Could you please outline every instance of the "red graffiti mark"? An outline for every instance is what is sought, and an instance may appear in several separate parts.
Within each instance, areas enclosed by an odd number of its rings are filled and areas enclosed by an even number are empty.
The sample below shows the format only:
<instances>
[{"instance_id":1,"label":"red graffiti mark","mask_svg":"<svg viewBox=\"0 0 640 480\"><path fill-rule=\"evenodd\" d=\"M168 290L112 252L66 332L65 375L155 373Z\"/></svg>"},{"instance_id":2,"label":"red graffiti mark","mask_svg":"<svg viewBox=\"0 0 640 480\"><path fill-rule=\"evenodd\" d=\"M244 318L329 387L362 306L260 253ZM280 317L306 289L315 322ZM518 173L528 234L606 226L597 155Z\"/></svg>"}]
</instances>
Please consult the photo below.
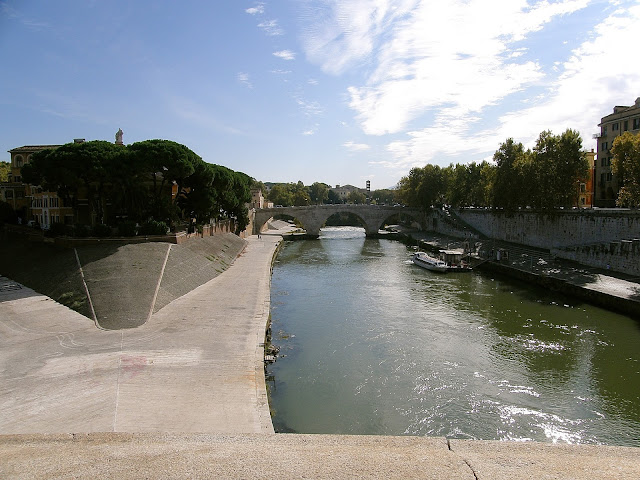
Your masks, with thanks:
<instances>
[{"instance_id":1,"label":"red graffiti mark","mask_svg":"<svg viewBox=\"0 0 640 480\"><path fill-rule=\"evenodd\" d=\"M140 374L146 367L149 363L146 356L135 356L123 355L121 358L121 367L123 372L128 375L132 378Z\"/></svg>"}]
</instances>

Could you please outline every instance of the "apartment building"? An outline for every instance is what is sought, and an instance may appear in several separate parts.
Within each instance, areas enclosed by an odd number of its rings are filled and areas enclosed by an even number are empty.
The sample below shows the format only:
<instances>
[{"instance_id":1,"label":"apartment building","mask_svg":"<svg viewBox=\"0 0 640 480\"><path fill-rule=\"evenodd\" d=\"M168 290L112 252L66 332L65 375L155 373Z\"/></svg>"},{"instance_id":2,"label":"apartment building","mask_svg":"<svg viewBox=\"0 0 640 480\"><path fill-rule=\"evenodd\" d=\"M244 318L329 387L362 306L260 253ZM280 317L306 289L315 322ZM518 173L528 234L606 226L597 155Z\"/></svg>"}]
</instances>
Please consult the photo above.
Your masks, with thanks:
<instances>
[{"instance_id":1,"label":"apartment building","mask_svg":"<svg viewBox=\"0 0 640 480\"><path fill-rule=\"evenodd\" d=\"M640 134L640 96L632 106L614 106L613 113L601 118L600 132L593 137L597 139L597 157L595 165L594 200L594 207L614 207L618 192L621 187L620 181L613 173L611 167L612 156L611 149L616 137L628 131L635 134Z\"/></svg>"},{"instance_id":2,"label":"apartment building","mask_svg":"<svg viewBox=\"0 0 640 480\"><path fill-rule=\"evenodd\" d=\"M21 171L23 166L29 163L33 154L42 150L57 148L61 145L27 145L9 150L11 157L11 169L8 181L1 184L0 189L2 200L10 204L22 222L32 221L46 229L53 223L71 223L73 218L73 211L58 197L57 193L44 191L41 187L25 184L22 179Z\"/></svg>"}]
</instances>

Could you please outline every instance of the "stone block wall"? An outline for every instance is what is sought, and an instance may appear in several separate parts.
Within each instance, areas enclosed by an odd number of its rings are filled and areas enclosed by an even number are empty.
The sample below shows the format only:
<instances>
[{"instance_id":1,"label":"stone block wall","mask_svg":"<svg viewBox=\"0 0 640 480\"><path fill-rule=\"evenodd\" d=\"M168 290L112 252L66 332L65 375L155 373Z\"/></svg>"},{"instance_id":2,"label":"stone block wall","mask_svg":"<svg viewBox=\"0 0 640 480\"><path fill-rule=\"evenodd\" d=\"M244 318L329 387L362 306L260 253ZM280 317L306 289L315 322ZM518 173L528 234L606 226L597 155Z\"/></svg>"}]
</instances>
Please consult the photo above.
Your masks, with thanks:
<instances>
[{"instance_id":1,"label":"stone block wall","mask_svg":"<svg viewBox=\"0 0 640 480\"><path fill-rule=\"evenodd\" d=\"M457 213L462 219L487 237L550 250L559 257L597 268L608 269L640 277L640 210L598 209L558 211L547 213L538 213L527 211L508 213L499 211L476 209L462 209Z\"/></svg>"},{"instance_id":2,"label":"stone block wall","mask_svg":"<svg viewBox=\"0 0 640 480\"><path fill-rule=\"evenodd\" d=\"M623 240L606 243L565 248L563 249L552 249L552 253L558 257L599 268L612 270L640 277L640 238L629 240Z\"/></svg>"},{"instance_id":3,"label":"stone block wall","mask_svg":"<svg viewBox=\"0 0 640 480\"><path fill-rule=\"evenodd\" d=\"M476 209L463 209L457 212L463 220L488 237L547 249L609 242L624 239L640 238L640 210L580 210L556 211L549 213L539 213L524 211L509 213L499 211Z\"/></svg>"}]
</instances>

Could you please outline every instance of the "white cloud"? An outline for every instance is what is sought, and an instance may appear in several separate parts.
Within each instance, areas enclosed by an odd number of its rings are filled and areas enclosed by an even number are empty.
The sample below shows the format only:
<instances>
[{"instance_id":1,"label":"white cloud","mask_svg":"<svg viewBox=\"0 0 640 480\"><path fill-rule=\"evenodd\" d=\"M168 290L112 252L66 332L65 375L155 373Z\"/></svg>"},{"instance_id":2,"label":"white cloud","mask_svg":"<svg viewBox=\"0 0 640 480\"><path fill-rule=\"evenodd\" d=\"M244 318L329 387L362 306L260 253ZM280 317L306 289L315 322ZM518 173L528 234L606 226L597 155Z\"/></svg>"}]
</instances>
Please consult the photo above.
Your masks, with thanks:
<instances>
[{"instance_id":1,"label":"white cloud","mask_svg":"<svg viewBox=\"0 0 640 480\"><path fill-rule=\"evenodd\" d=\"M391 157L376 163L405 168L430 162L444 164L490 158L501 142L510 136L531 146L541 131L549 129L559 133L567 128L579 129L587 147L601 117L611 112L613 105L631 104L640 93L640 63L633 61L631 52L621 45L635 45L637 34L633 31L640 23L640 6L637 1L599 2L600 18L586 9L594 0L494 0L488 8L486 0L454 0L443 2L424 0L325 0L320 8L310 2L303 20L303 44L307 58L328 73L338 75L348 72L352 83L347 89L348 104L363 132L370 135L393 135L386 148ZM576 44L579 35L585 38L582 45Z\"/></svg>"},{"instance_id":2,"label":"white cloud","mask_svg":"<svg viewBox=\"0 0 640 480\"><path fill-rule=\"evenodd\" d=\"M312 116L321 115L324 110L320 103L316 101L308 101L298 95L294 96L295 101L300 108L304 115L308 116Z\"/></svg>"},{"instance_id":3,"label":"white cloud","mask_svg":"<svg viewBox=\"0 0 640 480\"><path fill-rule=\"evenodd\" d=\"M316 133L315 129L309 129L302 132L302 135L306 136L310 136L315 134Z\"/></svg>"},{"instance_id":4,"label":"white cloud","mask_svg":"<svg viewBox=\"0 0 640 480\"><path fill-rule=\"evenodd\" d=\"M640 63L631 61L627 51L618 47L633 43L637 35L637 26L640 22L640 4L627 9L620 9L600 21L595 27L591 38L574 50L567 60L554 62L559 74L555 73L553 65L546 74L548 81L534 90L543 94L530 93L523 102L511 105L509 110L498 116L491 126L478 129L481 118L463 106L459 112L441 107L430 126L407 132L407 138L389 143L387 148L394 158L389 164L411 167L429 162L438 163L440 158L452 155L463 155L460 161L477 160L479 156L490 157L503 141L510 137L522 142L528 147L532 147L540 132L547 129L559 134L568 128L576 129L581 133L584 148L596 148L591 136L597 132L601 117L611 113L614 105L631 105L640 93ZM449 160L440 163L448 164Z\"/></svg>"},{"instance_id":5,"label":"white cloud","mask_svg":"<svg viewBox=\"0 0 640 480\"><path fill-rule=\"evenodd\" d=\"M277 20L271 20L263 22L258 24L258 27L262 29L267 35L272 36L279 36L284 34L284 30L279 26Z\"/></svg>"},{"instance_id":6,"label":"white cloud","mask_svg":"<svg viewBox=\"0 0 640 480\"><path fill-rule=\"evenodd\" d=\"M237 75L237 80L244 85L251 89L253 88L253 85L250 81L249 76L247 73L239 72Z\"/></svg>"},{"instance_id":7,"label":"white cloud","mask_svg":"<svg viewBox=\"0 0 640 480\"><path fill-rule=\"evenodd\" d=\"M264 3L260 2L261 3L258 3L253 7L246 9L245 12L252 15L261 14L265 13L264 12Z\"/></svg>"},{"instance_id":8,"label":"white cloud","mask_svg":"<svg viewBox=\"0 0 640 480\"><path fill-rule=\"evenodd\" d=\"M283 50L279 51L273 52L273 55L284 60L294 60L295 58L295 53L289 50Z\"/></svg>"},{"instance_id":9,"label":"white cloud","mask_svg":"<svg viewBox=\"0 0 640 480\"><path fill-rule=\"evenodd\" d=\"M370 145L360 143L356 143L352 141L348 141L343 144L343 146L352 152L356 152L365 151L370 149Z\"/></svg>"}]
</instances>

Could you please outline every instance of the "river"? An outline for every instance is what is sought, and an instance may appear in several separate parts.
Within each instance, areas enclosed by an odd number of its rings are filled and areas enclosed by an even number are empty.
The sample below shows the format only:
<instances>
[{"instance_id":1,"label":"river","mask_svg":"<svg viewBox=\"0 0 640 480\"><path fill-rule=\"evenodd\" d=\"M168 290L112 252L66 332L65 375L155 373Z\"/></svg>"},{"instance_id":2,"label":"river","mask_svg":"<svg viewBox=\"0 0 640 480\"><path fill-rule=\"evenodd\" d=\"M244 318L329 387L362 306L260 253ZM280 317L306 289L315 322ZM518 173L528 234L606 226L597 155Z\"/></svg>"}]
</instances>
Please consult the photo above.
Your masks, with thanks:
<instances>
[{"instance_id":1,"label":"river","mask_svg":"<svg viewBox=\"0 0 640 480\"><path fill-rule=\"evenodd\" d=\"M319 240L287 242L276 258L271 286L273 343L281 347L281 356L267 371L275 431L306 433L443 436L451 438L488 439L640 446L640 322L531 285L480 273L440 274L421 269L410 262L412 250L397 241L365 238L363 229L351 227L324 228Z\"/></svg>"}]
</instances>

